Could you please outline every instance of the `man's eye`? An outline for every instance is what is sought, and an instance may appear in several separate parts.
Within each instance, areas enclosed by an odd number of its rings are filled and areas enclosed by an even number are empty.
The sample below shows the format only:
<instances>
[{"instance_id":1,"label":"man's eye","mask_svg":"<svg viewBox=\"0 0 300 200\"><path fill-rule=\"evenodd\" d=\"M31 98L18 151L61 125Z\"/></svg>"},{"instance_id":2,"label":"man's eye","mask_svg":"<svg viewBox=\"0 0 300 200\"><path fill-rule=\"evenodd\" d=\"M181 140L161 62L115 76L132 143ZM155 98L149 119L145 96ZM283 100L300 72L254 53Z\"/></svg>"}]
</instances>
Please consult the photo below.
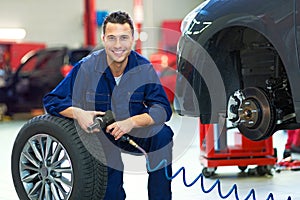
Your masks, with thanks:
<instances>
[{"instance_id":1,"label":"man's eye","mask_svg":"<svg viewBox=\"0 0 300 200\"><path fill-rule=\"evenodd\" d=\"M121 41L125 41L129 39L129 37L127 36L121 36L120 40L121 38Z\"/></svg>"},{"instance_id":2,"label":"man's eye","mask_svg":"<svg viewBox=\"0 0 300 200\"><path fill-rule=\"evenodd\" d=\"M116 39L116 37L110 36L108 38L109 41L115 41Z\"/></svg>"}]
</instances>

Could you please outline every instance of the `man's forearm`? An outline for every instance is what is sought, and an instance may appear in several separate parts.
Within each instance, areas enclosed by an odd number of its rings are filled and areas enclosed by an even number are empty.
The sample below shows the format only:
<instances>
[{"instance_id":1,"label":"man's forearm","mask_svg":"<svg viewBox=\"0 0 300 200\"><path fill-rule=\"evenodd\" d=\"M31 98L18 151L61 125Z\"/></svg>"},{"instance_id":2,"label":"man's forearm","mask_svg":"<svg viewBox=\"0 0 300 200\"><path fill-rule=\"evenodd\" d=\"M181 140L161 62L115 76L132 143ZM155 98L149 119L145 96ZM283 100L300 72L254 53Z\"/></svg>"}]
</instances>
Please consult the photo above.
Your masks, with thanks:
<instances>
[{"instance_id":1,"label":"man's forearm","mask_svg":"<svg viewBox=\"0 0 300 200\"><path fill-rule=\"evenodd\" d=\"M75 112L77 113L80 112L81 109L76 107L69 107L59 113L60 114L64 116L65 117L66 117L70 118L75 119L77 118Z\"/></svg>"},{"instance_id":2,"label":"man's forearm","mask_svg":"<svg viewBox=\"0 0 300 200\"><path fill-rule=\"evenodd\" d=\"M148 125L153 125L154 123L154 121L150 115L146 113L142 114L131 117L132 123L133 121L134 128L143 127L150 126Z\"/></svg>"}]
</instances>

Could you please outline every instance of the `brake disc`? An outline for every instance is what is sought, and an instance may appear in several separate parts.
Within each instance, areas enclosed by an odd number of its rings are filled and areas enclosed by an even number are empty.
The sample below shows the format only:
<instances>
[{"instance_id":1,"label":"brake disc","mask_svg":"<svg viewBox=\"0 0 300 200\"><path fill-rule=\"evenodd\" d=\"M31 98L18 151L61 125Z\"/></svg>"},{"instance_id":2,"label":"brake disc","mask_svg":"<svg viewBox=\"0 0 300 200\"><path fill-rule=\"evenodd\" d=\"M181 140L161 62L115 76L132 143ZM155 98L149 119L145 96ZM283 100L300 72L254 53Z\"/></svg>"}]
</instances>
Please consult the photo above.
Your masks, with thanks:
<instances>
[{"instance_id":1,"label":"brake disc","mask_svg":"<svg viewBox=\"0 0 300 200\"><path fill-rule=\"evenodd\" d=\"M238 127L239 131L246 137L252 140L262 140L267 138L271 136L275 131L275 109L271 104L269 98L264 90L257 88L253 87L249 87L241 91L237 91L232 97L231 95L228 106L228 119L233 122L234 125Z\"/></svg>"}]
</instances>

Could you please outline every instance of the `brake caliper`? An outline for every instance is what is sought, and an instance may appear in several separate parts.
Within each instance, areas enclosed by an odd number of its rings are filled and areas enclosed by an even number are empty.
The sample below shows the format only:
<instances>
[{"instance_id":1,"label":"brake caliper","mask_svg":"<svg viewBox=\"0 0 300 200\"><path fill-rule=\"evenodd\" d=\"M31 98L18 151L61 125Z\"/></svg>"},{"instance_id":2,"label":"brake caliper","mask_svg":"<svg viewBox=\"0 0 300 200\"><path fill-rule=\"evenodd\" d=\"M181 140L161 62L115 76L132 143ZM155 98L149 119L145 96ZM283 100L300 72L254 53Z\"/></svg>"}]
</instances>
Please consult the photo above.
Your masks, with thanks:
<instances>
[{"instance_id":1,"label":"brake caliper","mask_svg":"<svg viewBox=\"0 0 300 200\"><path fill-rule=\"evenodd\" d=\"M241 90L236 90L234 94L230 96L228 103L227 112L229 122L230 120L235 128L241 120L239 116L239 110L241 106L243 101L245 98Z\"/></svg>"}]
</instances>

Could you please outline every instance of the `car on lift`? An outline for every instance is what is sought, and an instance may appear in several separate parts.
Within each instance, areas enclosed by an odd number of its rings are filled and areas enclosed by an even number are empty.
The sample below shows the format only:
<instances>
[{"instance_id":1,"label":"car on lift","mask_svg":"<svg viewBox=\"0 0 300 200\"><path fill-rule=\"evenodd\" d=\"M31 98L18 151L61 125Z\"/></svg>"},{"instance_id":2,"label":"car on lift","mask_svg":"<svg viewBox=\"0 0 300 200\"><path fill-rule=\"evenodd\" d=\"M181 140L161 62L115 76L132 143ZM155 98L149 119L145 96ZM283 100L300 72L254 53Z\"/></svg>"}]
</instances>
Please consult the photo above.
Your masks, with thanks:
<instances>
[{"instance_id":1,"label":"car on lift","mask_svg":"<svg viewBox=\"0 0 300 200\"><path fill-rule=\"evenodd\" d=\"M2 76L4 83L0 88L0 109L2 112L0 115L12 115L16 113L27 112L31 112L36 109L43 109L42 100L43 96L54 88L58 84L77 61L91 52L91 48L84 48L72 49L65 47L48 47L50 48L45 48L28 52L21 60L20 64L14 72L4 72Z\"/></svg>"},{"instance_id":2,"label":"car on lift","mask_svg":"<svg viewBox=\"0 0 300 200\"><path fill-rule=\"evenodd\" d=\"M178 43L177 60L176 97L174 101L174 109L181 115L199 117L202 124L219 123L220 117L225 118L245 136L252 140L262 140L271 136L278 130L283 130L300 128L300 67L299 59L300 35L300 0L267 0L263 1L259 0L206 0L186 16L181 25L182 34Z\"/></svg>"}]
</instances>

